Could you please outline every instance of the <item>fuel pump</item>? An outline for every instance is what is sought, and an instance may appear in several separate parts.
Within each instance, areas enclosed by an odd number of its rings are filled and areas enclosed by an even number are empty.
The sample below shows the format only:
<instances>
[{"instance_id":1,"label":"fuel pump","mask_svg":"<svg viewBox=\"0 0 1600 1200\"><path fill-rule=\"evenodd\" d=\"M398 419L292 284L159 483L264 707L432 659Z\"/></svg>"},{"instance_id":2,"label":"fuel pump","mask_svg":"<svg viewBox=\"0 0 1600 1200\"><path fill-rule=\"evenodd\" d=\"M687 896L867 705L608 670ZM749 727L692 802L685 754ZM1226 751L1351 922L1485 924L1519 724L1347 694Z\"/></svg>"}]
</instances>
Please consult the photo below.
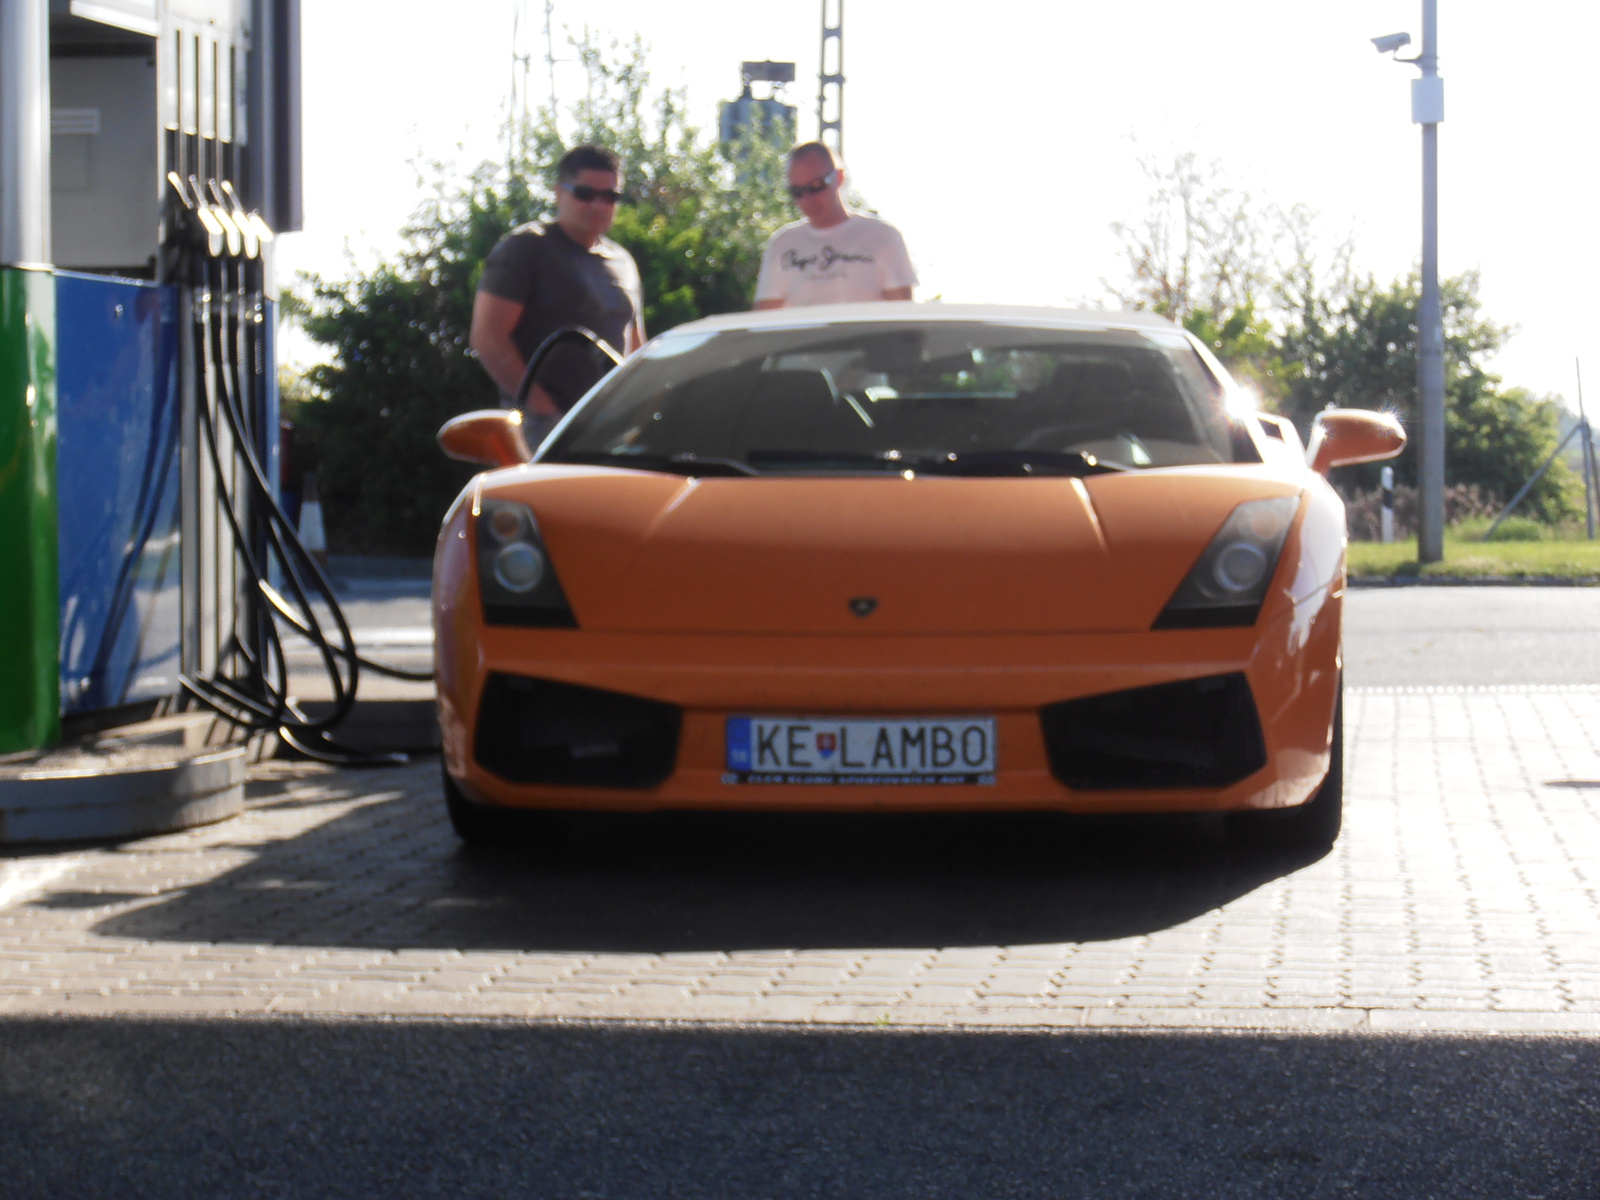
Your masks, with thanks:
<instances>
[{"instance_id":1,"label":"fuel pump","mask_svg":"<svg viewBox=\"0 0 1600 1200\"><path fill-rule=\"evenodd\" d=\"M299 228L298 0L0 0L0 293L0 562L0 753L47 746L67 730L116 725L164 709L204 706L244 733L271 732L308 755L340 761L371 761L328 737L352 706L362 670L424 679L361 660L328 577L300 544L274 489L278 443L272 254L275 231ZM334 704L313 720L291 699L284 636L310 639L332 684Z\"/></svg>"}]
</instances>

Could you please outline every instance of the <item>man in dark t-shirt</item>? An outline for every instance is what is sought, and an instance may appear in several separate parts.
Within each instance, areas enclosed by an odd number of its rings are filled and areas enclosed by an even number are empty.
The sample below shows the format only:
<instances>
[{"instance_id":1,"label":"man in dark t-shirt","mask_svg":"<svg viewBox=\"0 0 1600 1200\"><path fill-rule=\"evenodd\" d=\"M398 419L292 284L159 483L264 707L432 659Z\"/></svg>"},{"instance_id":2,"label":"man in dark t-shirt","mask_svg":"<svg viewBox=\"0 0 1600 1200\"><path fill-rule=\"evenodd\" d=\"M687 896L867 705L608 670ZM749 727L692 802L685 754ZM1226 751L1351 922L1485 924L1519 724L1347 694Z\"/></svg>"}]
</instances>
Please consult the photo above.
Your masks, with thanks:
<instances>
[{"instance_id":1,"label":"man in dark t-shirt","mask_svg":"<svg viewBox=\"0 0 1600 1200\"><path fill-rule=\"evenodd\" d=\"M502 403L510 404L532 354L553 331L568 324L591 329L621 355L633 352L644 342L640 281L637 267L628 252L604 236L611 227L619 198L620 163L615 153L601 146L583 145L567 152L557 166L556 219L519 226L498 243L487 260L475 299L470 344L502 392ZM553 350L526 400L526 415L543 428L573 405L610 365L574 343Z\"/></svg>"}]
</instances>

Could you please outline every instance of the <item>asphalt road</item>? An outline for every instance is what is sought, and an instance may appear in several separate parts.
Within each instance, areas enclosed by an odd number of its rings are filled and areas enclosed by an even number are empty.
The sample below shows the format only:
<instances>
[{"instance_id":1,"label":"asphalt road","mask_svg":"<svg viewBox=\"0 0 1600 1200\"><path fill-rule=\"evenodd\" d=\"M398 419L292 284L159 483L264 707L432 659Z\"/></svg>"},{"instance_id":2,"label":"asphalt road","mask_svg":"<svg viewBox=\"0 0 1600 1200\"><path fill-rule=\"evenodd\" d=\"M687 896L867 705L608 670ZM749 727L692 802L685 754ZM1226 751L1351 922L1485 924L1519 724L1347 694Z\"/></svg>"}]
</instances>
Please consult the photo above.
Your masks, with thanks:
<instances>
[{"instance_id":1,"label":"asphalt road","mask_svg":"<svg viewBox=\"0 0 1600 1200\"><path fill-rule=\"evenodd\" d=\"M0 1021L0 1190L8 1197L713 1197L962 1197L1407 1197L1595 1197L1600 1186L1600 1042L1571 1040L1118 1034L840 1033L418 1022L14 1020Z\"/></svg>"},{"instance_id":2,"label":"asphalt road","mask_svg":"<svg viewBox=\"0 0 1600 1200\"><path fill-rule=\"evenodd\" d=\"M1347 596L1345 615L1346 683L1354 687L1600 684L1600 589L1584 587L1410 587L1353 588Z\"/></svg>"}]
</instances>

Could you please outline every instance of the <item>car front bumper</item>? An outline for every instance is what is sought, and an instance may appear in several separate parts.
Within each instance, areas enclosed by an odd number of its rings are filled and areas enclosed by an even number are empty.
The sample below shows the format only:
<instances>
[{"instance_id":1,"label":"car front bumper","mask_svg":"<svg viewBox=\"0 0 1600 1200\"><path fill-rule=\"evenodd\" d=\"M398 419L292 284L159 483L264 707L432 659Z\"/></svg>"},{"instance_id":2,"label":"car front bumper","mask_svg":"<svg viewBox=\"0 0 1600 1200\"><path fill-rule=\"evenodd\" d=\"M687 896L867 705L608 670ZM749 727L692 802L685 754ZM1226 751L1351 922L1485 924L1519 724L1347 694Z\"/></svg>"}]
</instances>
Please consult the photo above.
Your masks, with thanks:
<instances>
[{"instance_id":1,"label":"car front bumper","mask_svg":"<svg viewBox=\"0 0 1600 1200\"><path fill-rule=\"evenodd\" d=\"M484 626L465 603L442 609L436 623L439 712L446 767L468 796L479 803L520 808L631 811L678 809L937 811L1054 810L1083 813L1220 811L1294 806L1308 799L1328 771L1330 733L1338 690L1341 590L1330 586L1294 606L1281 596L1252 628L1098 634L906 637L726 636L611 633ZM1072 788L1053 773L1040 710L1073 699L1237 672L1245 677L1260 722L1266 765L1223 787ZM767 714L830 716L994 716L998 765L992 784L860 785L729 783L723 742L729 714ZM476 742L485 683L494 674L579 685L674 706L678 713L676 754L664 779L649 786L582 786L511 782L479 762Z\"/></svg>"}]
</instances>

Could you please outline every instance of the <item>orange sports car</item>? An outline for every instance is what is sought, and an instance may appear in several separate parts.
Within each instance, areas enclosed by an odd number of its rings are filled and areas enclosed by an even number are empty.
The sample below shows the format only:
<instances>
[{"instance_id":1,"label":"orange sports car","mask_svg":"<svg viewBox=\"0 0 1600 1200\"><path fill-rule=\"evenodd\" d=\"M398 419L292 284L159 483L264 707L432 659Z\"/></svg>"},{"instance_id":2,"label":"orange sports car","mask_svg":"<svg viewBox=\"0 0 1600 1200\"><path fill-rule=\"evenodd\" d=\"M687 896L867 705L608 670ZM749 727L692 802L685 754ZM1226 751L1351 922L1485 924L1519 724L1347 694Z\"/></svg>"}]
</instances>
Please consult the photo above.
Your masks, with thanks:
<instances>
[{"instance_id":1,"label":"orange sports car","mask_svg":"<svg viewBox=\"0 0 1600 1200\"><path fill-rule=\"evenodd\" d=\"M1345 512L1323 475L1331 466L1397 455L1406 437L1392 418L1349 409L1322 414L1306 449L1289 421L1260 412L1198 340L1153 314L880 302L716 317L675 328L608 373L531 454L515 410L467 413L440 431L447 453L486 465L445 516L434 565L435 656L447 802L456 831L469 842L498 836L508 810L806 809L815 810L1058 810L1079 813L1224 812L1241 832L1299 844L1331 844L1341 815L1341 604L1345 586Z\"/></svg>"}]
</instances>

